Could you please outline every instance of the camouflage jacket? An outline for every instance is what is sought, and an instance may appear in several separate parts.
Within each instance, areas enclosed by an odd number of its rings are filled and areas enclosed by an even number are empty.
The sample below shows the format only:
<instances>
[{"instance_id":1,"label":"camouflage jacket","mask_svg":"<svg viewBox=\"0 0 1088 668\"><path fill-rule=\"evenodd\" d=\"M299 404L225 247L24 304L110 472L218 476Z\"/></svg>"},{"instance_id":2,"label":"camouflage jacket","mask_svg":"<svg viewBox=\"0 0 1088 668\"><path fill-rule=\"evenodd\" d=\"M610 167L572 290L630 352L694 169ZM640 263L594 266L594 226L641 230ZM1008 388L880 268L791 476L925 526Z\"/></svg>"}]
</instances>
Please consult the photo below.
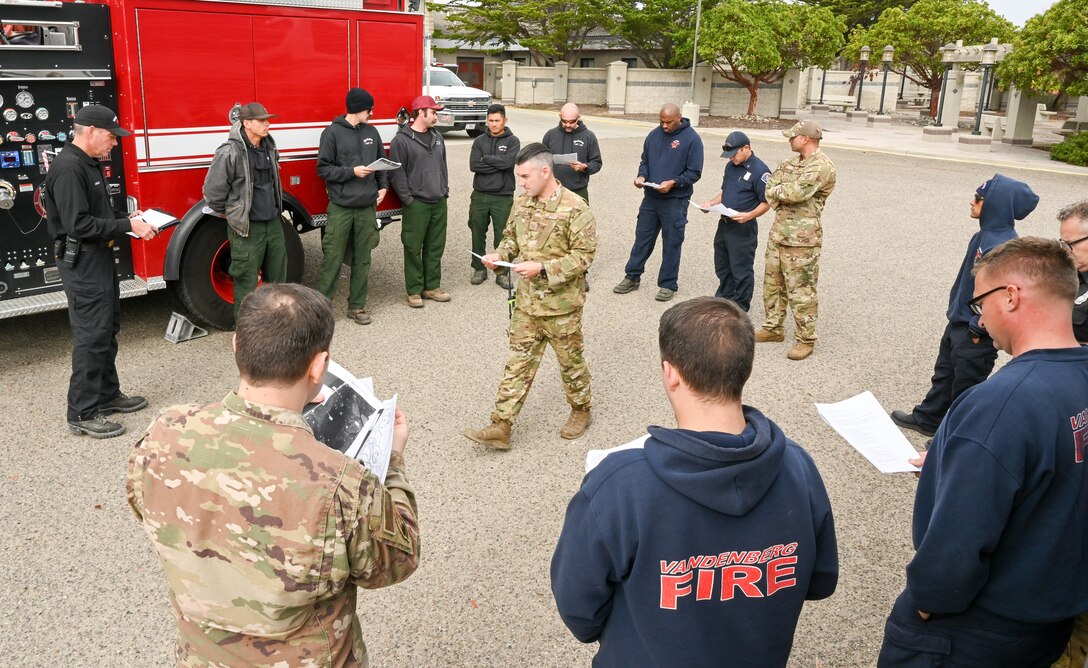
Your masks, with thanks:
<instances>
[{"instance_id":1,"label":"camouflage jacket","mask_svg":"<svg viewBox=\"0 0 1088 668\"><path fill-rule=\"evenodd\" d=\"M776 214L769 235L769 242L787 246L813 247L822 245L822 228L820 217L826 200L834 188L836 181L836 170L834 165L821 150L817 149L807 160L797 156L781 163L773 173L766 185L766 200Z\"/></svg>"},{"instance_id":2,"label":"camouflage jacket","mask_svg":"<svg viewBox=\"0 0 1088 668\"><path fill-rule=\"evenodd\" d=\"M177 622L177 666L368 666L368 660L356 612L356 587L377 588L403 581L416 569L420 553L415 496L405 477L404 459L394 452L384 487L364 466L317 441L299 413L249 402L232 393L217 405L170 407L151 424L130 457L126 486L129 504L144 527L163 565Z\"/></svg>"},{"instance_id":3,"label":"camouflage jacket","mask_svg":"<svg viewBox=\"0 0 1088 668\"><path fill-rule=\"evenodd\" d=\"M585 274L592 264L596 250L597 234L595 217L586 202L560 184L553 196L543 203L525 194L517 196L505 229L503 239L496 250L503 260L511 261L520 256L523 260L541 262L548 276L518 281L515 306L532 317L549 317L567 314L580 309L585 301Z\"/></svg>"}]
</instances>

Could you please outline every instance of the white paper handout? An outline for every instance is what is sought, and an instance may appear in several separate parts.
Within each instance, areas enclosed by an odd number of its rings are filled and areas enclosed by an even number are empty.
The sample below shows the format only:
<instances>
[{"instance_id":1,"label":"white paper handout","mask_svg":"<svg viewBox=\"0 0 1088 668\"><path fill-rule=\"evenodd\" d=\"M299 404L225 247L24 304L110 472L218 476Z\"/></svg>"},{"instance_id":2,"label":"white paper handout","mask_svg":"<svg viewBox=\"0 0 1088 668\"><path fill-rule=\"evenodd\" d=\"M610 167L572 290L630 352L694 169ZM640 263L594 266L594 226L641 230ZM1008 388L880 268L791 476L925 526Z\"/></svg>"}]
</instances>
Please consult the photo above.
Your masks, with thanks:
<instances>
[{"instance_id":1,"label":"white paper handout","mask_svg":"<svg viewBox=\"0 0 1088 668\"><path fill-rule=\"evenodd\" d=\"M689 204L693 207L705 212L711 212L720 214L730 218L741 213L720 203L708 208L704 208L693 201L689 201Z\"/></svg>"},{"instance_id":2,"label":"white paper handout","mask_svg":"<svg viewBox=\"0 0 1088 668\"><path fill-rule=\"evenodd\" d=\"M513 263L508 262L499 260L492 263L496 266L511 268L515 266ZM472 255L483 261L484 257L471 251L470 252Z\"/></svg>"},{"instance_id":3,"label":"white paper handout","mask_svg":"<svg viewBox=\"0 0 1088 668\"><path fill-rule=\"evenodd\" d=\"M376 171L387 171L394 170L401 167L401 163L396 162L385 158L379 158L367 166L367 167Z\"/></svg>"},{"instance_id":4,"label":"white paper handout","mask_svg":"<svg viewBox=\"0 0 1088 668\"><path fill-rule=\"evenodd\" d=\"M553 160L553 164L560 165L568 165L574 163L580 162L576 153L569 153L565 154L553 154L552 158Z\"/></svg>"},{"instance_id":5,"label":"white paper handout","mask_svg":"<svg viewBox=\"0 0 1088 668\"><path fill-rule=\"evenodd\" d=\"M586 472L587 474L597 466L609 455L615 452L631 449L643 448L646 441L649 437L649 433L625 444L608 449L599 449L589 450L586 455Z\"/></svg>"},{"instance_id":6,"label":"white paper handout","mask_svg":"<svg viewBox=\"0 0 1088 668\"><path fill-rule=\"evenodd\" d=\"M917 472L918 468L908 463L908 459L917 459L919 455L892 421L874 395L868 390L849 399L830 404L815 403L820 416L851 445L882 473L907 472Z\"/></svg>"},{"instance_id":7,"label":"white paper handout","mask_svg":"<svg viewBox=\"0 0 1088 668\"><path fill-rule=\"evenodd\" d=\"M653 182L649 182L647 181L643 183L643 187L648 187L654 189L659 189L661 188L661 184Z\"/></svg>"},{"instance_id":8,"label":"white paper handout","mask_svg":"<svg viewBox=\"0 0 1088 668\"><path fill-rule=\"evenodd\" d=\"M171 226L180 223L176 217L155 209L147 209L142 211L139 217L145 222L154 227L159 231ZM140 238L135 234L129 231L127 234L135 238Z\"/></svg>"}]
</instances>

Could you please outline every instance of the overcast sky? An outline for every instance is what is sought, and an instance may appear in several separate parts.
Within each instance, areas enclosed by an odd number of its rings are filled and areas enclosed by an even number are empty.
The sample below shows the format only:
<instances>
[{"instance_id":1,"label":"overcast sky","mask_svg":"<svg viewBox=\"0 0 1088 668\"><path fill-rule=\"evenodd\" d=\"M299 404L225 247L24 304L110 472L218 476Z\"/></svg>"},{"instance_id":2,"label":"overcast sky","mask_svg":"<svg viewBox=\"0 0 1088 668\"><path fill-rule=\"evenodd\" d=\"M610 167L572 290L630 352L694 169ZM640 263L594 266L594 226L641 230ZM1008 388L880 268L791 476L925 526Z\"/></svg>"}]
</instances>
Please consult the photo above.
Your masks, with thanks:
<instances>
[{"instance_id":1,"label":"overcast sky","mask_svg":"<svg viewBox=\"0 0 1088 668\"><path fill-rule=\"evenodd\" d=\"M994 11L1008 19L1018 27L1022 27L1028 18L1043 12L1053 4L1055 0L988 0L988 3Z\"/></svg>"}]
</instances>

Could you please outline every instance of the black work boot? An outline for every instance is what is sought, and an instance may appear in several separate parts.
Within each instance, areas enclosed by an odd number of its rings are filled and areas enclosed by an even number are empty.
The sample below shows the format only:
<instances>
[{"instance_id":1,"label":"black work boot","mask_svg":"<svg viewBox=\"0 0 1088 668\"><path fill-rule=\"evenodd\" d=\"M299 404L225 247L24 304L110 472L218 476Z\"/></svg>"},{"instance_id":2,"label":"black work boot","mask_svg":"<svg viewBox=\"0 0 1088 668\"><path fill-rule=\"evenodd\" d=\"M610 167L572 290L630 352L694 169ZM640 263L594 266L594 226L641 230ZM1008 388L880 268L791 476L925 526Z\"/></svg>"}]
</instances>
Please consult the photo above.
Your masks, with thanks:
<instances>
[{"instance_id":1,"label":"black work boot","mask_svg":"<svg viewBox=\"0 0 1088 668\"><path fill-rule=\"evenodd\" d=\"M115 398L99 407L97 412L101 415L107 415L115 413L130 413L135 412L147 407L148 403L144 397L138 396L129 397L121 391Z\"/></svg>"},{"instance_id":2,"label":"black work boot","mask_svg":"<svg viewBox=\"0 0 1088 668\"><path fill-rule=\"evenodd\" d=\"M74 434L85 434L96 439L104 439L119 436L125 433L125 427L120 424L109 421L101 414L93 418L85 420L68 421L69 431Z\"/></svg>"}]
</instances>

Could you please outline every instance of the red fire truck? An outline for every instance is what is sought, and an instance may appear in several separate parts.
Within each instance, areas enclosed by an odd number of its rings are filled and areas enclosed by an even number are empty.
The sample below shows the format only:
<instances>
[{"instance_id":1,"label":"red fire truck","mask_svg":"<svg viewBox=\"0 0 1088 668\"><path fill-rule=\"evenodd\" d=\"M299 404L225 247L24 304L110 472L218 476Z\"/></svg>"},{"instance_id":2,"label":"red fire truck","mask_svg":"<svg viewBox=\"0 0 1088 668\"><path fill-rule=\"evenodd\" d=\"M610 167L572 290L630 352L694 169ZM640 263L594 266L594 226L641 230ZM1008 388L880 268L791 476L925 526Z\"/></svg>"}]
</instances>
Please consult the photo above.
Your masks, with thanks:
<instances>
[{"instance_id":1,"label":"red fire truck","mask_svg":"<svg viewBox=\"0 0 1088 668\"><path fill-rule=\"evenodd\" d=\"M206 213L200 190L214 151L227 137L235 104L257 100L275 114L271 131L280 151L290 281L302 279L303 251L299 235L324 226L328 199L315 167L319 135L336 115L344 113L344 95L351 86L365 86L377 99L372 121L388 145L406 106L421 90L423 58L423 21L413 0L101 0L97 2L6 0L0 4L0 20L6 27L0 42L0 319L66 307L39 192L51 161L70 136L73 115L82 105L103 104L117 110L122 126L133 130L133 137L123 139L103 167L118 211L157 208L181 221L150 242L125 238L114 245L123 298L167 288L198 322L224 329L233 326L232 291L225 221ZM391 192L378 216L387 220L400 212Z\"/></svg>"}]
</instances>

